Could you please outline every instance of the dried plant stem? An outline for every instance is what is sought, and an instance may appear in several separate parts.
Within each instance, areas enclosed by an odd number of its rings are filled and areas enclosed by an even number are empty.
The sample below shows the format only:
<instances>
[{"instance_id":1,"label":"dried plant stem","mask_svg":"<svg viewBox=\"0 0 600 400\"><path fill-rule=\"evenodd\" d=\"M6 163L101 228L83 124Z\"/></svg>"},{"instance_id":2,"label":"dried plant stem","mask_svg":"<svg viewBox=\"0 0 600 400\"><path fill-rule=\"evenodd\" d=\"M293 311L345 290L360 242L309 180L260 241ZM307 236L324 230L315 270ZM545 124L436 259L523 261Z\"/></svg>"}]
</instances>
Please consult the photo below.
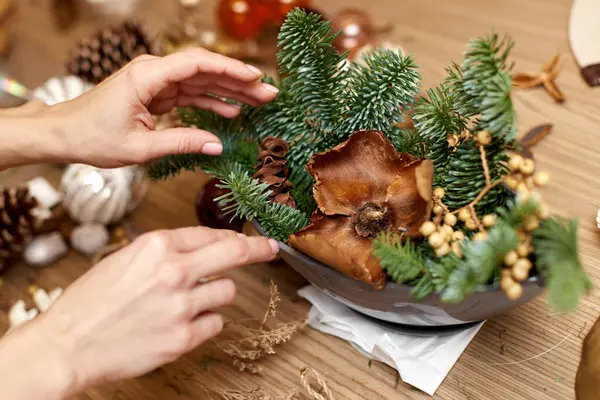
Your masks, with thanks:
<instances>
[{"instance_id":1,"label":"dried plant stem","mask_svg":"<svg viewBox=\"0 0 600 400\"><path fill-rule=\"evenodd\" d=\"M485 149L483 145L479 145L481 159L485 177L486 185L486 187L490 185L491 185L491 176L490 176L488 164L487 157Z\"/></svg>"},{"instance_id":2,"label":"dried plant stem","mask_svg":"<svg viewBox=\"0 0 600 400\"><path fill-rule=\"evenodd\" d=\"M265 314L261 323L261 329L263 328L270 317L274 317L276 314L276 310L281 299L280 298L277 286L272 279L270 282L270 298L267 310Z\"/></svg>"},{"instance_id":3,"label":"dried plant stem","mask_svg":"<svg viewBox=\"0 0 600 400\"><path fill-rule=\"evenodd\" d=\"M306 367L301 370L300 380L301 378L302 385L308 394L315 400L334 400L334 398L327 385L327 384L315 370L309 367ZM315 391L312 385L312 380L316 383L318 390Z\"/></svg>"}]
</instances>

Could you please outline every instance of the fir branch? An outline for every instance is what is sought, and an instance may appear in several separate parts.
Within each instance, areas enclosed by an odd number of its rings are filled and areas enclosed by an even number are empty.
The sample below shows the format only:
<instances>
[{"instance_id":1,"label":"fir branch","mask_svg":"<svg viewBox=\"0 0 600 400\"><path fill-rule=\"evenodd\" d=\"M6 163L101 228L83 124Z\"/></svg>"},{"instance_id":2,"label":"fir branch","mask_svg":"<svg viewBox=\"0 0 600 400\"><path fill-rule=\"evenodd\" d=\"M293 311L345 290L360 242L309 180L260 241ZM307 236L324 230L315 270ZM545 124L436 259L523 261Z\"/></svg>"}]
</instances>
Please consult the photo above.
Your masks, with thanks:
<instances>
[{"instance_id":1,"label":"fir branch","mask_svg":"<svg viewBox=\"0 0 600 400\"><path fill-rule=\"evenodd\" d=\"M481 90L484 95L480 101L480 117L475 130L486 130L491 133L494 137L503 139L507 142L513 142L516 138L516 114L513 105L510 93L512 85L512 78L507 72L500 72L483 84Z\"/></svg>"},{"instance_id":2,"label":"fir branch","mask_svg":"<svg viewBox=\"0 0 600 400\"><path fill-rule=\"evenodd\" d=\"M330 132L340 125L343 119L343 110L344 72L338 66L347 58L346 54L340 55L332 44L338 35L333 33L330 22L321 20L320 16L312 13L308 14L300 9L295 9L288 14L286 20L281 28L278 38L279 51L277 57L279 69L282 75L289 75L285 78L289 93L297 104L301 106L314 126L325 132Z\"/></svg>"},{"instance_id":3,"label":"fir branch","mask_svg":"<svg viewBox=\"0 0 600 400\"><path fill-rule=\"evenodd\" d=\"M431 159L434 163L436 172L434 177L436 186L445 186L445 179L449 163L453 155L453 150L448 144L447 139L450 134L459 134L466 129L468 121L457 113L454 102L454 98L450 91L442 85L433 89L427 90L427 97L422 97L416 106L413 118L415 126L421 137L428 141L428 152L427 157Z\"/></svg>"},{"instance_id":4,"label":"fir branch","mask_svg":"<svg viewBox=\"0 0 600 400\"><path fill-rule=\"evenodd\" d=\"M392 127L387 135L390 141L400 153L407 153L420 158L426 156L428 145L427 141L422 137L416 129L402 129L396 126Z\"/></svg>"},{"instance_id":5,"label":"fir branch","mask_svg":"<svg viewBox=\"0 0 600 400\"><path fill-rule=\"evenodd\" d=\"M442 295L442 301L457 303L461 301L487 283L492 279L497 269L502 265L505 255L516 247L518 243L518 239L516 229L503 221L498 221L494 227L488 232L488 236L487 240L472 241L465 243L464 250L464 257L462 261L458 263L448 278L447 286Z\"/></svg>"},{"instance_id":6,"label":"fir branch","mask_svg":"<svg viewBox=\"0 0 600 400\"><path fill-rule=\"evenodd\" d=\"M578 255L577 234L577 221L556 218L544 221L540 227L534 232L533 238L536 260L536 267L541 274L546 279L549 291L549 303L559 311L568 311L574 309L578 304L580 298L592 289L592 282L584 271Z\"/></svg>"},{"instance_id":7,"label":"fir branch","mask_svg":"<svg viewBox=\"0 0 600 400\"><path fill-rule=\"evenodd\" d=\"M373 255L379 258L379 262L381 267L394 282L401 284L419 277L425 271L425 264L414 243L408 240L403 244L399 236L386 232L378 236L373 242Z\"/></svg>"},{"instance_id":8,"label":"fir branch","mask_svg":"<svg viewBox=\"0 0 600 400\"><path fill-rule=\"evenodd\" d=\"M172 155L164 157L151 163L148 168L148 173L151 179L156 181L178 175L181 170L193 171L198 168L209 174L222 178L226 176L232 171L252 171L254 162L258 153L258 146L256 142L250 141L240 135L221 137L223 148L223 153L218 157L200 154L190 154Z\"/></svg>"},{"instance_id":9,"label":"fir branch","mask_svg":"<svg viewBox=\"0 0 600 400\"><path fill-rule=\"evenodd\" d=\"M469 42L462 65L462 72L463 87L468 94L480 102L487 97L488 92L481 89L486 87L487 83L501 73L509 72L512 67L508 62L508 57L514 43L510 37L506 36L500 38L496 33L490 35L477 38Z\"/></svg>"},{"instance_id":10,"label":"fir branch","mask_svg":"<svg viewBox=\"0 0 600 400\"><path fill-rule=\"evenodd\" d=\"M414 98L419 90L421 76L417 70L418 66L411 56L404 57L402 53L389 50L377 50L364 59L366 65L353 63L349 69L348 84L346 92L346 105L348 109L345 122L338 127L338 132L342 135L339 140L344 140L353 132L364 129L370 129L388 132L392 126L403 120L404 113L414 102Z\"/></svg>"},{"instance_id":11,"label":"fir branch","mask_svg":"<svg viewBox=\"0 0 600 400\"><path fill-rule=\"evenodd\" d=\"M308 218L301 211L276 203L271 203L268 197L270 193L268 185L252 178L247 172L233 171L226 178L222 179L222 184L218 187L229 189L230 193L216 199L223 205L223 210L228 214L232 214L236 217L250 221L256 219L269 237L285 242L290 235L309 224Z\"/></svg>"},{"instance_id":12,"label":"fir branch","mask_svg":"<svg viewBox=\"0 0 600 400\"><path fill-rule=\"evenodd\" d=\"M227 176L232 171L252 171L258 152L258 147L257 143L247 138L242 131L242 127L245 123L246 115L242 114L238 118L229 119L205 110L187 108L178 110L182 123L187 126L192 126L209 131L219 137L223 146L223 153L218 157L199 154L189 154L169 155L151 163L148 168L149 176L154 180L166 179L179 174L181 170L193 171L198 168L209 174L215 175L220 178Z\"/></svg>"}]
</instances>

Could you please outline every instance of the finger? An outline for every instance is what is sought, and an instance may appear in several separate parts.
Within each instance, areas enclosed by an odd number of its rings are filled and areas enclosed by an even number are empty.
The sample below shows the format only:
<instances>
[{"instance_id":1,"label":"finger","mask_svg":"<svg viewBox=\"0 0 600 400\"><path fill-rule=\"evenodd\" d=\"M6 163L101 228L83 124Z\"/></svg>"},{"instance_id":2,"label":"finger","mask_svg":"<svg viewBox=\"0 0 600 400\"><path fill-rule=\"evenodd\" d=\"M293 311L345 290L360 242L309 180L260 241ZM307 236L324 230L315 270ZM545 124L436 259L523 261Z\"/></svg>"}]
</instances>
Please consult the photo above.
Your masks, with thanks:
<instances>
[{"instance_id":1,"label":"finger","mask_svg":"<svg viewBox=\"0 0 600 400\"><path fill-rule=\"evenodd\" d=\"M146 132L141 133L142 139L139 139L138 144L143 142L145 158L147 160L157 159L166 155L181 154L195 154L220 155L223 149L222 145L218 137L211 133L200 129L192 128L171 128L160 131Z\"/></svg>"},{"instance_id":2,"label":"finger","mask_svg":"<svg viewBox=\"0 0 600 400\"><path fill-rule=\"evenodd\" d=\"M250 84L241 84L226 78L225 76L212 82L209 86L209 92L216 88L220 88L228 90L234 93L239 93L254 99L263 104L273 101L277 95L278 89L273 86L263 83L257 82Z\"/></svg>"},{"instance_id":3,"label":"finger","mask_svg":"<svg viewBox=\"0 0 600 400\"><path fill-rule=\"evenodd\" d=\"M229 104L221 100L214 97L204 95L202 96L195 96L179 95L176 100L176 107L188 107L192 106L213 112L227 118L232 118L238 116L241 111L241 106L234 104Z\"/></svg>"},{"instance_id":4,"label":"finger","mask_svg":"<svg viewBox=\"0 0 600 400\"><path fill-rule=\"evenodd\" d=\"M235 92L221 87L217 85L208 89L207 89L211 94L222 97L238 101L245 104L256 107L262 104L256 99L239 92Z\"/></svg>"},{"instance_id":5,"label":"finger","mask_svg":"<svg viewBox=\"0 0 600 400\"><path fill-rule=\"evenodd\" d=\"M194 49L186 51L175 53L165 57L131 64L130 72L133 80L136 84L136 90L143 104L149 104L155 96L170 85L182 82L199 74L214 74L228 77L235 81L248 83L258 80L262 74L255 68L247 65L240 61L202 49Z\"/></svg>"},{"instance_id":6,"label":"finger","mask_svg":"<svg viewBox=\"0 0 600 400\"><path fill-rule=\"evenodd\" d=\"M168 231L169 239L174 247L175 251L184 253L197 250L205 246L219 241L238 237L238 233L234 231L230 230L213 229L201 226L194 227L186 227Z\"/></svg>"},{"instance_id":7,"label":"finger","mask_svg":"<svg viewBox=\"0 0 600 400\"><path fill-rule=\"evenodd\" d=\"M239 237L220 241L206 246L194 252L187 253L179 256L182 258L181 263L189 268L189 274L190 284L194 284L203 278L219 274L230 269L259 262L266 262L272 260L276 255L278 251L278 245L276 241L262 237Z\"/></svg>"},{"instance_id":8,"label":"finger","mask_svg":"<svg viewBox=\"0 0 600 400\"><path fill-rule=\"evenodd\" d=\"M200 284L193 288L189 293L190 314L192 318L202 313L232 304L235 298L236 292L236 288L234 282L229 279L217 279L206 283Z\"/></svg>"},{"instance_id":9,"label":"finger","mask_svg":"<svg viewBox=\"0 0 600 400\"><path fill-rule=\"evenodd\" d=\"M194 349L203 343L217 336L222 331L224 323L223 322L223 318L220 314L212 312L206 312L197 317L196 319L191 322L192 340L190 340L189 345L186 352Z\"/></svg>"}]
</instances>

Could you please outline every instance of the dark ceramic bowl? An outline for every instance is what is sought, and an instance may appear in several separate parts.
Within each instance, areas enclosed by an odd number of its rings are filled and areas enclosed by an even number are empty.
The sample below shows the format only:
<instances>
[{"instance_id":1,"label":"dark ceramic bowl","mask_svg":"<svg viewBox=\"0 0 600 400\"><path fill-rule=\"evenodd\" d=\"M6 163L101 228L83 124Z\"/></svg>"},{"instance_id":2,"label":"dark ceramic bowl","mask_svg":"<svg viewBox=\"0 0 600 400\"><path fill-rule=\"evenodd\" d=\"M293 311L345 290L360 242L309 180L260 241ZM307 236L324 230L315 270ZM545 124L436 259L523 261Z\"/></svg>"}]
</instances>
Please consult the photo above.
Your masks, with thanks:
<instances>
[{"instance_id":1,"label":"dark ceramic bowl","mask_svg":"<svg viewBox=\"0 0 600 400\"><path fill-rule=\"evenodd\" d=\"M522 283L524 291L521 297L516 301L510 301L499 288L489 285L482 291L473 294L459 304L449 304L441 302L439 294L432 294L417 302L410 296L411 287L388 282L382 290L377 290L365 283L351 278L304 254L280 242L280 257L312 284L338 301L359 312L376 319L398 324L419 327L446 327L472 323L484 320L522 306L537 297L544 289L544 281L537 275ZM264 231L255 221L253 225L262 236Z\"/></svg>"}]
</instances>

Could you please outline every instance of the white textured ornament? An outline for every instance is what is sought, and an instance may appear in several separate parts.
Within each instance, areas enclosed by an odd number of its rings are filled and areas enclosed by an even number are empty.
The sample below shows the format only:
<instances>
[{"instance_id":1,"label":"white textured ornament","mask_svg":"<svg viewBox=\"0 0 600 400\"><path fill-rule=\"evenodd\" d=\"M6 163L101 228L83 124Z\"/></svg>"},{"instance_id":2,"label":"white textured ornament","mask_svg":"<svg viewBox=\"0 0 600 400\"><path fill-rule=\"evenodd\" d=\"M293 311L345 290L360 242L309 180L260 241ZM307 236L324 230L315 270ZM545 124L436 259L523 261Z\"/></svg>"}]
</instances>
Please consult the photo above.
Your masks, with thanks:
<instances>
[{"instance_id":1,"label":"white textured ornament","mask_svg":"<svg viewBox=\"0 0 600 400\"><path fill-rule=\"evenodd\" d=\"M79 226L74 229L71 235L70 241L73 248L82 253L88 255L93 255L108 244L110 237L108 230L104 225L97 223L87 223Z\"/></svg>"},{"instance_id":2,"label":"white textured ornament","mask_svg":"<svg viewBox=\"0 0 600 400\"><path fill-rule=\"evenodd\" d=\"M54 232L52 233L38 236L31 241L24 250L23 258L26 263L30 265L39 267L46 266L53 263L68 253L68 247L60 232Z\"/></svg>"},{"instance_id":3,"label":"white textured ornament","mask_svg":"<svg viewBox=\"0 0 600 400\"><path fill-rule=\"evenodd\" d=\"M600 208L597 213L596 221L597 225L597 226L600 230Z\"/></svg>"},{"instance_id":4,"label":"white textured ornament","mask_svg":"<svg viewBox=\"0 0 600 400\"><path fill-rule=\"evenodd\" d=\"M33 295L33 299L36 305L38 310L42 313L46 311L63 292L62 288L56 288L49 293L47 293L44 289L38 288Z\"/></svg>"},{"instance_id":5,"label":"white textured ornament","mask_svg":"<svg viewBox=\"0 0 600 400\"><path fill-rule=\"evenodd\" d=\"M60 194L47 180L42 177L37 177L27 182L26 184L29 189L30 194L38 201L39 205L47 209L50 209L57 205L60 201Z\"/></svg>"},{"instance_id":6,"label":"white textured ornament","mask_svg":"<svg viewBox=\"0 0 600 400\"><path fill-rule=\"evenodd\" d=\"M9 318L9 332L22 324L35 318L39 313L39 312L35 307L29 310L26 309L24 300L19 300L10 308L8 316Z\"/></svg>"},{"instance_id":7,"label":"white textured ornament","mask_svg":"<svg viewBox=\"0 0 600 400\"><path fill-rule=\"evenodd\" d=\"M82 164L71 164L66 169L62 178L60 190L63 197L63 205L73 219L81 223L97 222L106 225L120 221L126 214L135 208L147 190L147 184L144 178L144 172L141 168L136 166L111 169L102 169Z\"/></svg>"},{"instance_id":8,"label":"white textured ornament","mask_svg":"<svg viewBox=\"0 0 600 400\"><path fill-rule=\"evenodd\" d=\"M37 288L32 296L36 306L27 311L24 300L17 301L9 310L9 328L8 332L33 319L38 315L46 311L56 300L63 292L63 288L56 288L49 293L48 293L43 289Z\"/></svg>"},{"instance_id":9,"label":"white textured ornament","mask_svg":"<svg viewBox=\"0 0 600 400\"><path fill-rule=\"evenodd\" d=\"M131 15L135 10L141 0L87 0L88 3L94 7L96 12L107 15L112 16L127 17Z\"/></svg>"},{"instance_id":10,"label":"white textured ornament","mask_svg":"<svg viewBox=\"0 0 600 400\"><path fill-rule=\"evenodd\" d=\"M91 84L85 82L78 77L74 76L66 76L62 77L54 77L45 82L44 84L33 91L33 98L43 102L50 106L75 99L93 87Z\"/></svg>"}]
</instances>

